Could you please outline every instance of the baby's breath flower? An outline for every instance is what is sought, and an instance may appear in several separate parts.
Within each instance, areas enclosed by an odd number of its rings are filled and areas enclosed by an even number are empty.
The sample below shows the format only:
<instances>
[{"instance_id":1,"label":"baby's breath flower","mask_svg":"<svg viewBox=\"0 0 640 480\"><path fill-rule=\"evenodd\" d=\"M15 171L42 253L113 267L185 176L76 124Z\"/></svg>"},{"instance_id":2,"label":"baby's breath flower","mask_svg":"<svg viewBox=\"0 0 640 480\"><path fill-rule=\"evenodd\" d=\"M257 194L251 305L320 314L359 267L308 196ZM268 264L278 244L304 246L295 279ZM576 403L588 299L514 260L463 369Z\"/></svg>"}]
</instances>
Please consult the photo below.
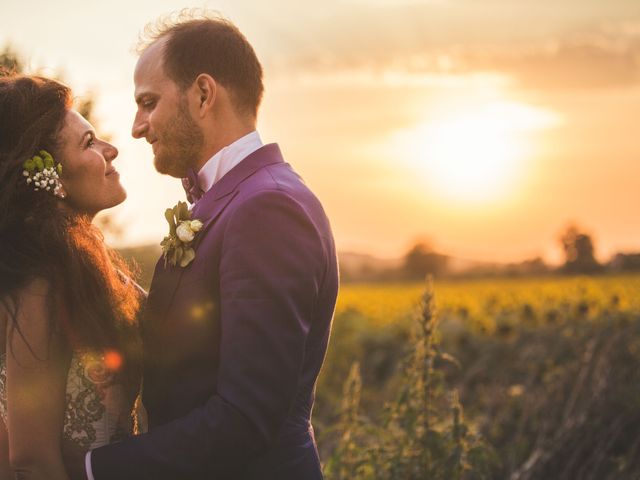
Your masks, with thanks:
<instances>
[{"instance_id":1,"label":"baby's breath flower","mask_svg":"<svg viewBox=\"0 0 640 480\"><path fill-rule=\"evenodd\" d=\"M44 150L40 150L38 155L26 160L23 164L23 175L28 186L33 184L35 192L43 189L58 195L61 190L62 186L59 180L59 175L62 170L62 165L56 163L51 154Z\"/></svg>"}]
</instances>

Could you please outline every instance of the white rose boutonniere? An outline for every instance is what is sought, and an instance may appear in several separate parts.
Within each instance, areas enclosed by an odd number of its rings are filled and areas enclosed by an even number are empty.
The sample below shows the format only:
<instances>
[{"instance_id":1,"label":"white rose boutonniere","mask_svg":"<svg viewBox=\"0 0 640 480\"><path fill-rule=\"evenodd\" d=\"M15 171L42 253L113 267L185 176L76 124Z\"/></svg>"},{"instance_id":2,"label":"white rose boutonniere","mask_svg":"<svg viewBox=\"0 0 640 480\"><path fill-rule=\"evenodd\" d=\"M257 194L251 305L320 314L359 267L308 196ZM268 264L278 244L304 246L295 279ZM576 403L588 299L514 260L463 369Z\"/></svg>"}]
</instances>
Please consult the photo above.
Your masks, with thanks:
<instances>
[{"instance_id":1,"label":"white rose boutonniere","mask_svg":"<svg viewBox=\"0 0 640 480\"><path fill-rule=\"evenodd\" d=\"M191 215L185 202L179 202L175 207L165 210L165 217L169 225L169 235L164 238L161 244L166 267L167 263L176 266L185 267L191 263L195 257L195 253L192 244L197 234L203 227L203 223L197 219L191 219Z\"/></svg>"}]
</instances>

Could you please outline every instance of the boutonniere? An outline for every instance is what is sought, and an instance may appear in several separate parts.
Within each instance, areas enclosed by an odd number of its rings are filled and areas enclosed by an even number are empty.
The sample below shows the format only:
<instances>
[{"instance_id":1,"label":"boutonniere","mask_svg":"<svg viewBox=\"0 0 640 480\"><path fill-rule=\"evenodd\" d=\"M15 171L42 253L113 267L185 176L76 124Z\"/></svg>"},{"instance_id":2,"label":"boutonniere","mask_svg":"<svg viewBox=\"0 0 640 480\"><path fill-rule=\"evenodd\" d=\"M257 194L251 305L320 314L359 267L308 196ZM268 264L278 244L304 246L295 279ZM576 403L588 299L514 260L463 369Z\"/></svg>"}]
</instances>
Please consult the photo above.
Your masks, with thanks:
<instances>
[{"instance_id":1,"label":"boutonniere","mask_svg":"<svg viewBox=\"0 0 640 480\"><path fill-rule=\"evenodd\" d=\"M165 262L165 268L168 262L173 266L185 267L191 263L195 257L195 252L192 246L192 243L198 232L203 228L203 223L197 219L192 219L186 203L184 202L178 202L178 204L172 208L168 208L165 212L165 217L169 225L169 235L162 240L161 245Z\"/></svg>"}]
</instances>

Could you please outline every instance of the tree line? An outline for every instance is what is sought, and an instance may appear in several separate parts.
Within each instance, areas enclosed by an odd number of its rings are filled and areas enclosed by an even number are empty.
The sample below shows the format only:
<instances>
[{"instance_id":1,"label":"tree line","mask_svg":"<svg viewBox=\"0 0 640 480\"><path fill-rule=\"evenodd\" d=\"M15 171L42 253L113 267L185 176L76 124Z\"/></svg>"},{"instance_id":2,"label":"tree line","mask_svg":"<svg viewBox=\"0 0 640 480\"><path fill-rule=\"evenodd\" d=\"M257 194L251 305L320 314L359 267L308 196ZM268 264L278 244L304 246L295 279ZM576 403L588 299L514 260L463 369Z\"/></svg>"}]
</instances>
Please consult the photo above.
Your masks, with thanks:
<instances>
[{"instance_id":1,"label":"tree line","mask_svg":"<svg viewBox=\"0 0 640 480\"><path fill-rule=\"evenodd\" d=\"M558 266L547 264L540 256L515 263L498 264L471 262L465 267L456 267L454 257L436 251L428 242L420 241L411 246L396 265L383 267L376 264L374 260L361 262L358 266L349 265L344 261L341 265L341 273L343 281L419 281L424 279L426 275L432 275L438 278L505 276L559 275L596 274L640 271L640 252L618 252L608 261L602 262L597 259L595 253L595 243L593 236L577 225L569 225L559 236L558 241L563 253L563 262Z\"/></svg>"}]
</instances>

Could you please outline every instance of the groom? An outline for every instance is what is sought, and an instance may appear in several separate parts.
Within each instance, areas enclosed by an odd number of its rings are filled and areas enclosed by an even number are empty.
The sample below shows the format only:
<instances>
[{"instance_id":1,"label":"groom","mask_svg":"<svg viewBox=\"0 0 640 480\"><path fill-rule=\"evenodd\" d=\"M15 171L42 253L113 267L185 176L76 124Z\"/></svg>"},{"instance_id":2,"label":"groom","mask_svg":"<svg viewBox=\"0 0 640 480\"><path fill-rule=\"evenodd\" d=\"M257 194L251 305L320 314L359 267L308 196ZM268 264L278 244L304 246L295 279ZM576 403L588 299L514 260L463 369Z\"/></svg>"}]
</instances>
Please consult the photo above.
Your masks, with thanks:
<instances>
[{"instance_id":1,"label":"groom","mask_svg":"<svg viewBox=\"0 0 640 480\"><path fill-rule=\"evenodd\" d=\"M263 91L262 68L250 44L234 25L224 20L203 17L163 27L142 52L135 70L135 97L138 107L132 134L151 143L158 172L185 179L189 199L194 203L191 216L204 224L192 240L196 258L186 266L158 261L142 326L145 352L143 401L148 412L150 430L146 434L91 451L86 456L87 475L97 480L155 479L312 480L323 478L310 419L316 380L325 356L338 287L336 254L330 226L321 204L283 157L277 144L263 145L256 128L257 113Z\"/></svg>"}]
</instances>

